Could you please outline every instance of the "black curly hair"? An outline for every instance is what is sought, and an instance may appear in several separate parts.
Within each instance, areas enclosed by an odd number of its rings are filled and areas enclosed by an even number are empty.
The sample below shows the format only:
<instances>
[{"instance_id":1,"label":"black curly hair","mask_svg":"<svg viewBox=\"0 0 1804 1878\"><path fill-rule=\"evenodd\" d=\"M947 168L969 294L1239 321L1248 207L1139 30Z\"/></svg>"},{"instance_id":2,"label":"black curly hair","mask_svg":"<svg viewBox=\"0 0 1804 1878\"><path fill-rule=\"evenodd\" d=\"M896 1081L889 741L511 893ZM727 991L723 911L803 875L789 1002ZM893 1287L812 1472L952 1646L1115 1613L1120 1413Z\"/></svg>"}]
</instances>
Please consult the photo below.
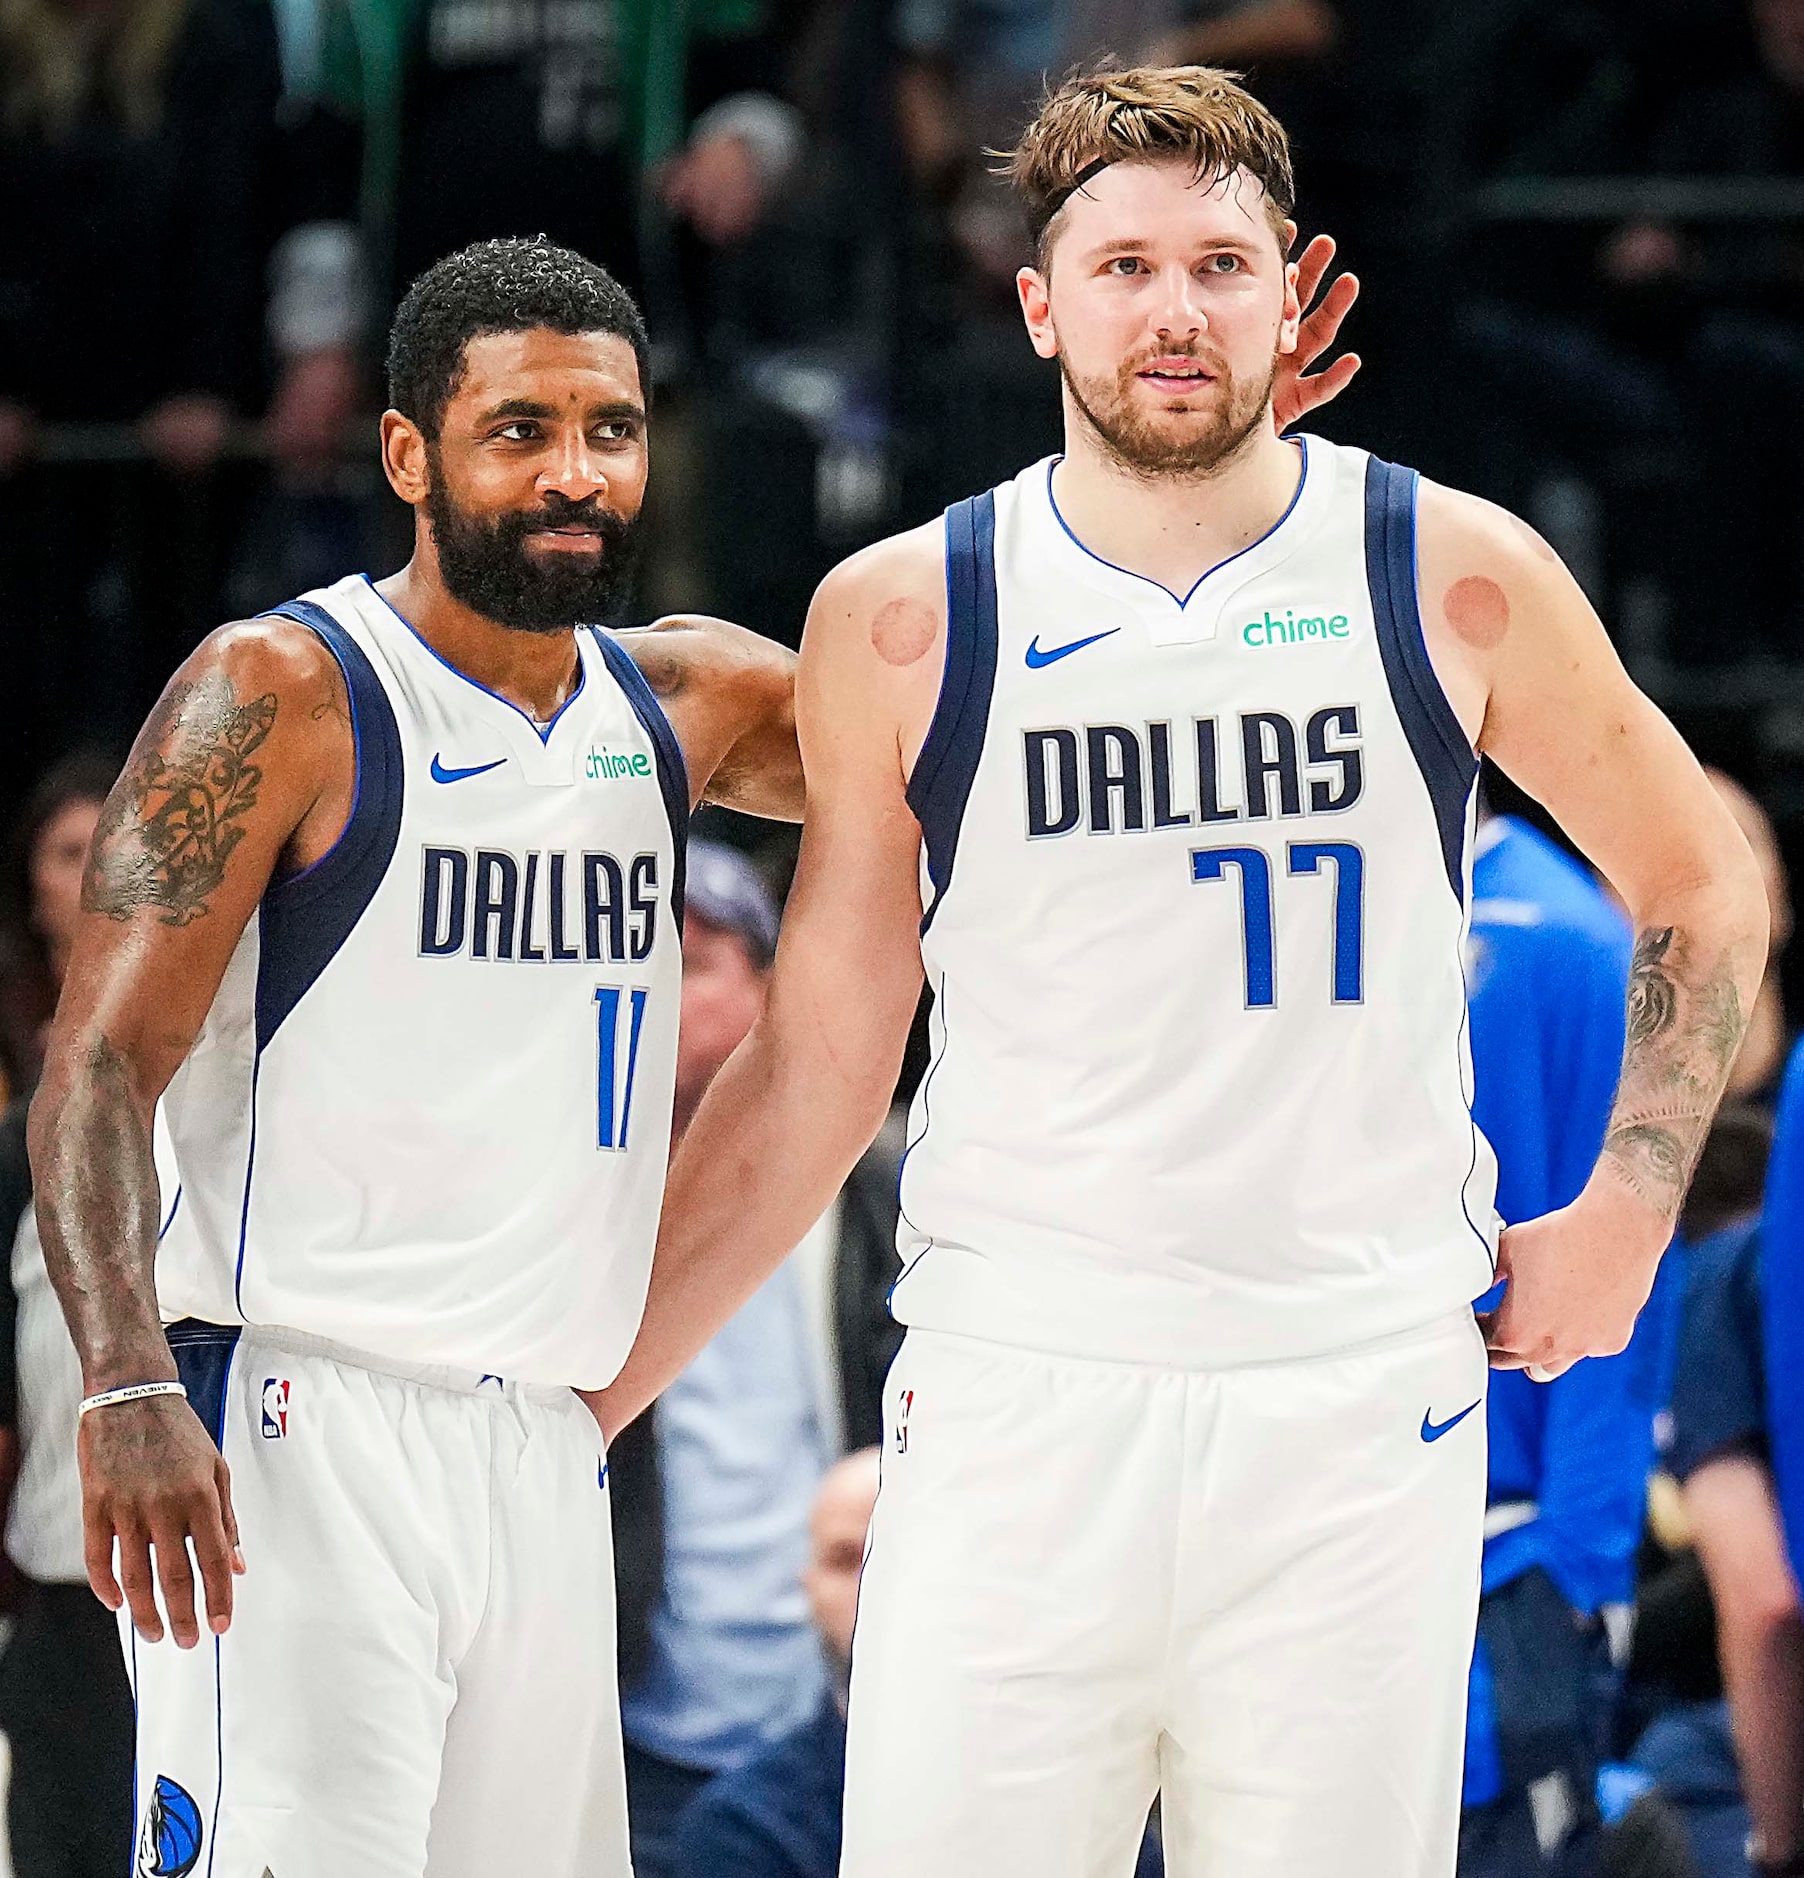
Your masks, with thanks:
<instances>
[{"instance_id":1,"label":"black curly hair","mask_svg":"<svg viewBox=\"0 0 1804 1878\"><path fill-rule=\"evenodd\" d=\"M438 438L445 408L461 380L467 343L478 335L545 329L564 334L602 332L625 338L633 347L645 396L650 392L649 345L642 314L627 291L601 266L540 236L479 242L441 259L413 282L396 312L390 331L386 367L389 405L413 421L430 441Z\"/></svg>"}]
</instances>

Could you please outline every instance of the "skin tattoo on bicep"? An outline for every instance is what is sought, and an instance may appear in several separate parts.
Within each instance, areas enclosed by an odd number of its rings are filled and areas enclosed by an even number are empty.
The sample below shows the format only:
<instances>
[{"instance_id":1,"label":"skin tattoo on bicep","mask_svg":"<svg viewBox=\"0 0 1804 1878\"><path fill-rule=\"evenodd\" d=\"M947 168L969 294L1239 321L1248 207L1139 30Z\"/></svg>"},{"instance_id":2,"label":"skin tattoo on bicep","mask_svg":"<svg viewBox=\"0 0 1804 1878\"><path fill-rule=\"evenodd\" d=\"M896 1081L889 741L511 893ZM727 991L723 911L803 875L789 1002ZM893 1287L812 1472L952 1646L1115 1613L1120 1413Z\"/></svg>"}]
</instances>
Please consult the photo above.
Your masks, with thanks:
<instances>
[{"instance_id":1,"label":"skin tattoo on bicep","mask_svg":"<svg viewBox=\"0 0 1804 1878\"><path fill-rule=\"evenodd\" d=\"M1636 942L1629 985L1625 1052L1618 1098L1603 1152L1637 1194L1670 1218L1677 1216L1746 1024L1736 983L1726 956L1703 968L1694 959L1683 935L1669 927L1644 930Z\"/></svg>"},{"instance_id":2,"label":"skin tattoo on bicep","mask_svg":"<svg viewBox=\"0 0 1804 1878\"><path fill-rule=\"evenodd\" d=\"M243 818L255 804L263 772L251 758L267 739L277 714L278 698L269 692L241 704L228 678L215 674L170 689L102 811L82 889L82 908L123 922L141 908L157 908L161 923L180 928L205 915L231 854L244 837Z\"/></svg>"}]
</instances>

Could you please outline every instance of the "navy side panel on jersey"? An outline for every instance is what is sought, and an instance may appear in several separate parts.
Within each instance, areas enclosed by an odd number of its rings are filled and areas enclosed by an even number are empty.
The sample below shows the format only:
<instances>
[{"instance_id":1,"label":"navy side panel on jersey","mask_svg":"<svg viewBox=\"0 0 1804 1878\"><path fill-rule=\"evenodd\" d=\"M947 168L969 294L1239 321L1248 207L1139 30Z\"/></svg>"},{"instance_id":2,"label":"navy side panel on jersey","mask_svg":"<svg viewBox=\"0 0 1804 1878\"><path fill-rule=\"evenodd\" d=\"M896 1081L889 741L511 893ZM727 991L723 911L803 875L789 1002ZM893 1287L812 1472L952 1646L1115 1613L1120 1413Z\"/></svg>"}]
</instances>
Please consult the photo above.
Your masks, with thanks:
<instances>
[{"instance_id":1,"label":"navy side panel on jersey","mask_svg":"<svg viewBox=\"0 0 1804 1878\"><path fill-rule=\"evenodd\" d=\"M167 1326L165 1334L191 1407L218 1446L223 1442L226 1392L233 1359L241 1334L240 1327L210 1324L187 1318Z\"/></svg>"},{"instance_id":2,"label":"navy side panel on jersey","mask_svg":"<svg viewBox=\"0 0 1804 1878\"><path fill-rule=\"evenodd\" d=\"M368 906L393 859L401 823L403 800L403 759L393 708L365 653L325 608L298 599L273 610L314 630L332 653L344 676L350 703L355 759L355 789L351 814L335 846L313 866L268 887L261 905L256 1019L259 1052L323 971Z\"/></svg>"},{"instance_id":3,"label":"navy side panel on jersey","mask_svg":"<svg viewBox=\"0 0 1804 1878\"><path fill-rule=\"evenodd\" d=\"M1367 575L1380 654L1397 712L1434 805L1449 881L1457 899L1464 900L1463 856L1467 810L1479 764L1432 668L1425 645L1417 595L1415 519L1417 472L1371 458L1367 463L1365 487Z\"/></svg>"},{"instance_id":4,"label":"navy side panel on jersey","mask_svg":"<svg viewBox=\"0 0 1804 1878\"><path fill-rule=\"evenodd\" d=\"M686 878L686 845L689 817L689 784L685 759L672 727L645 678L625 648L602 629L591 629L608 667L653 742L660 784L671 827L674 851L674 874L670 904L678 935L682 931Z\"/></svg>"},{"instance_id":5,"label":"navy side panel on jersey","mask_svg":"<svg viewBox=\"0 0 1804 1878\"><path fill-rule=\"evenodd\" d=\"M995 493L989 492L951 506L945 514L948 618L942 685L934 716L910 778L906 798L921 826L934 900L923 918L923 933L930 926L950 882L965 808L980 760L991 707L997 660L997 604L994 559Z\"/></svg>"}]
</instances>

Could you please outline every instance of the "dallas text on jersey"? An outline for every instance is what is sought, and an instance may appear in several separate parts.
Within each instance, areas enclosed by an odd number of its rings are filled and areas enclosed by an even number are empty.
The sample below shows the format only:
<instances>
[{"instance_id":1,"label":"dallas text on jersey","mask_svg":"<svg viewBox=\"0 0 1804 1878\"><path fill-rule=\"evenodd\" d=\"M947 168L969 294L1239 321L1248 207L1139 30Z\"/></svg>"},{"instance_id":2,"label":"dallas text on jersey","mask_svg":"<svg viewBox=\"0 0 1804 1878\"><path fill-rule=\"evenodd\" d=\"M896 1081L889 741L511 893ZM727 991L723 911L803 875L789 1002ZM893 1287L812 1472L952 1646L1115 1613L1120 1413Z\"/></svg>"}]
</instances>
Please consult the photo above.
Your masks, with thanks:
<instances>
[{"instance_id":1,"label":"dallas text on jersey","mask_svg":"<svg viewBox=\"0 0 1804 1878\"><path fill-rule=\"evenodd\" d=\"M1358 706L1343 703L1316 710L1302 724L1276 709L1241 712L1236 729L1215 717L1192 718L1190 735L1178 740L1186 756L1175 773L1171 722L1150 721L1137 730L1118 724L1030 728L1023 732L1026 827L1030 839L1065 835L1084 825L1092 835L1345 811L1359 800L1365 784ZM1238 801L1228 774L1238 742Z\"/></svg>"},{"instance_id":2,"label":"dallas text on jersey","mask_svg":"<svg viewBox=\"0 0 1804 1878\"><path fill-rule=\"evenodd\" d=\"M605 852L532 851L519 856L503 849L428 846L423 847L418 947L422 958L465 956L478 960L604 963L645 961L655 949L659 908L659 856L640 852L628 864Z\"/></svg>"}]
</instances>

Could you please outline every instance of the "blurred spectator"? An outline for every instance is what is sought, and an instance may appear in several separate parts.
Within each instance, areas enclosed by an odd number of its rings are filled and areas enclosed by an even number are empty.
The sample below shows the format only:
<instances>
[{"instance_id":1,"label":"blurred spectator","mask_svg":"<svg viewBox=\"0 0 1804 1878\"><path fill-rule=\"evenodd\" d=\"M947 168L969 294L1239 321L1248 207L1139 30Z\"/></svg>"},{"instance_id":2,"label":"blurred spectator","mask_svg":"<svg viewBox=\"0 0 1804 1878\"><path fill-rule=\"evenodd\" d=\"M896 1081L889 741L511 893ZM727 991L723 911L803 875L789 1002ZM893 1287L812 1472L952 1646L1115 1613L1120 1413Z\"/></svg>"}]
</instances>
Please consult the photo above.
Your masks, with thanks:
<instances>
[{"instance_id":1,"label":"blurred spectator","mask_svg":"<svg viewBox=\"0 0 1804 1878\"><path fill-rule=\"evenodd\" d=\"M1733 1101L1772 1095L1783 1064L1787 1046L1787 1030L1780 965L1792 932L1793 912L1787 875L1772 821L1752 795L1729 775L1711 769L1710 779L1752 848L1764 875L1769 905L1770 935L1767 969L1749 1019L1748 1029L1730 1075L1724 1100Z\"/></svg>"},{"instance_id":2,"label":"blurred spectator","mask_svg":"<svg viewBox=\"0 0 1804 1878\"><path fill-rule=\"evenodd\" d=\"M117 766L95 755L77 755L44 776L18 821L11 858L13 904L22 912L11 931L9 964L0 970L7 1048L20 1054L19 1097L0 1122L0 1367L0 1449L17 1453L17 1473L5 1479L5 1555L22 1582L18 1626L0 1659L0 1726L12 1746L12 1777L7 1810L14 1878L116 1878L130 1859L133 1719L117 1624L87 1585L75 1436L82 1381L77 1356L47 1274L31 1205L23 1095L36 1075L43 1034L67 965L90 838Z\"/></svg>"},{"instance_id":3,"label":"blurred spectator","mask_svg":"<svg viewBox=\"0 0 1804 1878\"><path fill-rule=\"evenodd\" d=\"M1683 1486L1685 1510L1718 1614L1718 1643L1736 1754L1758 1850L1755 1871L1790 1872L1804 1854L1804 1625L1775 1495L1762 1333L1762 1231L1756 1222L1742 1222L1699 1245L1693 1252L1673 1409L1672 1470ZM1720 1745L1700 1734L1692 1765L1721 1757Z\"/></svg>"},{"instance_id":4,"label":"blurred spectator","mask_svg":"<svg viewBox=\"0 0 1804 1878\"><path fill-rule=\"evenodd\" d=\"M1594 1784L1608 1716L1608 1611L1627 1615L1667 1356L1672 1277L1663 1277L1625 1353L1580 1364L1546 1385L1517 1370L1493 1372L1487 1406L1490 1478L1479 1629L1469 1713L1461 1878L1591 1870L1598 1853ZM1595 1163L1615 1094L1623 1044L1632 934L1614 903L1577 861L1523 822L1495 816L1481 826L1474 859L1470 967L1474 1116L1499 1158L1497 1208L1510 1223L1537 1217L1574 1199Z\"/></svg>"},{"instance_id":5,"label":"blurred spectator","mask_svg":"<svg viewBox=\"0 0 1804 1878\"><path fill-rule=\"evenodd\" d=\"M298 0L288 62L290 92L363 125L366 151L363 199L373 235L393 249L376 257L390 297L442 255L480 239L543 233L596 259L637 292L644 291L645 204L654 200L716 245L741 241L755 228L800 156L801 121L781 96L782 46L762 0L705 0L674 13L650 0L582 0L551 10L527 0L385 0L370 9L337 0Z\"/></svg>"},{"instance_id":6,"label":"blurred spectator","mask_svg":"<svg viewBox=\"0 0 1804 1878\"><path fill-rule=\"evenodd\" d=\"M268 9L240 0L16 0L0 12L0 408L0 450L25 442L35 419L106 419L138 422L151 454L175 469L198 470L218 456L234 410L249 411L257 396L261 350L262 187L277 90L275 43Z\"/></svg>"},{"instance_id":7,"label":"blurred spectator","mask_svg":"<svg viewBox=\"0 0 1804 1878\"><path fill-rule=\"evenodd\" d=\"M0 1728L11 1746L12 1772L6 1807L13 1878L117 1878L131 1863L133 1713L117 1622L87 1584L76 1446L77 1409L83 1391L79 1362L46 1272L32 1208L25 1142L25 1102L21 1099L0 1120L0 1239L10 1268L0 1294L0 1429L16 1446L18 1465L5 1516L5 1553L21 1584L18 1623L0 1658Z\"/></svg>"},{"instance_id":8,"label":"blurred spectator","mask_svg":"<svg viewBox=\"0 0 1804 1878\"><path fill-rule=\"evenodd\" d=\"M44 1041L73 940L88 849L101 806L119 766L104 755L83 752L68 757L43 776L24 803L14 823L4 857L5 871L0 893L0 1100L30 1093L41 1066Z\"/></svg>"},{"instance_id":9,"label":"blurred spectator","mask_svg":"<svg viewBox=\"0 0 1804 1878\"><path fill-rule=\"evenodd\" d=\"M879 1452L870 1446L845 1457L822 1479L810 1516L810 1554L804 1580L807 1598L830 1674L813 1713L781 1738L764 1746L742 1766L710 1782L689 1804L677 1825L669 1872L678 1878L834 1878L839 1866L845 1746L845 1706L859 1578L870 1517L879 1487Z\"/></svg>"},{"instance_id":10,"label":"blurred spectator","mask_svg":"<svg viewBox=\"0 0 1804 1878\"><path fill-rule=\"evenodd\" d=\"M845 1430L861 1441L879 1425L881 1380L899 1335L882 1310L893 1275L898 1155L881 1143L856 1171L839 1203L665 1393L650 1416L651 1436L616 1444L611 1477L622 1561L622 1708L635 1865L640 1878L665 1878L675 1816L710 1777L741 1764L815 1713L826 1674L802 1590L809 1505ZM778 910L750 862L727 846L695 840L688 851L683 986L673 1127L679 1136L713 1077L759 1016L778 931Z\"/></svg>"},{"instance_id":11,"label":"blurred spectator","mask_svg":"<svg viewBox=\"0 0 1804 1878\"><path fill-rule=\"evenodd\" d=\"M1794 657L1804 643L1796 515L1804 494L1804 459L1797 441L1804 403L1804 233L1795 222L1725 219L1714 221L1642 220L1615 231L1603 253L1603 273L1633 309L1637 333L1651 354L1670 362L1670 391L1685 402L1696 456L1686 600L1711 616L1697 649L1722 657L1716 621L1736 620L1738 636ZM1644 166L1655 175L1760 179L1804 176L1804 0L1746 0L1755 57L1747 68L1725 74L1710 61L1673 97L1647 140Z\"/></svg>"}]
</instances>

